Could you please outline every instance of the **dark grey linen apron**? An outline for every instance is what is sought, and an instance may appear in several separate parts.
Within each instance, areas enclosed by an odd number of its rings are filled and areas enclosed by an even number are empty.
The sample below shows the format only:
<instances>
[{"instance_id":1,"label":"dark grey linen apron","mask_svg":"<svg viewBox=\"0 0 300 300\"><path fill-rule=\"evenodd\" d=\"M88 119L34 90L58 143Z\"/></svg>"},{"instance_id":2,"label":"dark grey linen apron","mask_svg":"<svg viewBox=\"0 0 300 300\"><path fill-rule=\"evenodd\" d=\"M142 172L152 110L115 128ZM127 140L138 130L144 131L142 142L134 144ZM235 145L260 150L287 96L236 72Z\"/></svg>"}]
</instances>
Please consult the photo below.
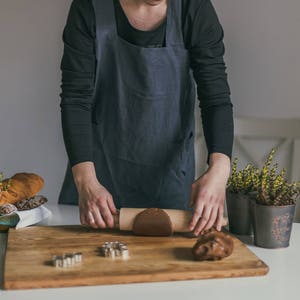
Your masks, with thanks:
<instances>
[{"instance_id":1,"label":"dark grey linen apron","mask_svg":"<svg viewBox=\"0 0 300 300\"><path fill-rule=\"evenodd\" d=\"M181 26L181 0L174 0L168 1L166 36L165 47L153 48L141 47L130 43L118 36L113 1L109 0L92 0L96 17L96 30L97 66L93 107L93 151L95 168L98 180L112 194L114 202L117 208L126 207L151 207L181 209L190 209L188 205L190 197L191 185L194 180L195 174L194 139L194 125L195 85L190 67L189 54L184 45ZM78 204L78 196L69 161L59 198L59 204Z\"/></svg>"}]
</instances>

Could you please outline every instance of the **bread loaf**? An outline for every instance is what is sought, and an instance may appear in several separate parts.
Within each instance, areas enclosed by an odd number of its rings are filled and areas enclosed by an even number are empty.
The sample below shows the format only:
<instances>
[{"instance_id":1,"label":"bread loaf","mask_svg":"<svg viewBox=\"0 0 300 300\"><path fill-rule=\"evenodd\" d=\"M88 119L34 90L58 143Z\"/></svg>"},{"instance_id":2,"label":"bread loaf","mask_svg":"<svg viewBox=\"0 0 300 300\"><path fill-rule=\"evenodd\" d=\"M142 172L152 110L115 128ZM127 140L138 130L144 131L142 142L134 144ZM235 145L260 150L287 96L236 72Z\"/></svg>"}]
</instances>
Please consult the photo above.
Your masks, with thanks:
<instances>
[{"instance_id":1,"label":"bread loaf","mask_svg":"<svg viewBox=\"0 0 300 300\"><path fill-rule=\"evenodd\" d=\"M32 173L18 173L10 178L10 185L7 190L2 191L0 194L0 205L7 204L13 204L22 200L30 198L34 196L43 188L44 182L43 178L36 174ZM3 185L7 184L9 179L3 180Z\"/></svg>"}]
</instances>

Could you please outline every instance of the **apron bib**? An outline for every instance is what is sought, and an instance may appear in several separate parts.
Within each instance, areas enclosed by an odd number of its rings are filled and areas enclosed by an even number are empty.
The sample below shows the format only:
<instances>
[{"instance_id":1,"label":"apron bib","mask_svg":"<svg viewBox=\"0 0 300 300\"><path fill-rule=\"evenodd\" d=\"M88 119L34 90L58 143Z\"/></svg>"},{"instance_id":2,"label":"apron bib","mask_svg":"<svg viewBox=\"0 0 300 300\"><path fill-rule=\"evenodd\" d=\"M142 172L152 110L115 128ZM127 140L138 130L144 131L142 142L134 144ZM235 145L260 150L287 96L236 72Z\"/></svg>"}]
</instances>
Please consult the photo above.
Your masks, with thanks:
<instances>
[{"instance_id":1,"label":"apron bib","mask_svg":"<svg viewBox=\"0 0 300 300\"><path fill-rule=\"evenodd\" d=\"M194 124L195 86L190 67L189 54L184 45L181 27L181 0L174 0L168 1L166 36L165 47L153 48L141 47L130 43L118 36L117 31L113 0L92 0L96 17L96 45L97 65L95 87L93 98L93 150L95 167L98 180L112 194L114 202L117 208L126 207L151 207L181 209L189 209L190 190L195 176L194 138ZM78 195L69 162L59 197L59 204L78 204Z\"/></svg>"}]
</instances>

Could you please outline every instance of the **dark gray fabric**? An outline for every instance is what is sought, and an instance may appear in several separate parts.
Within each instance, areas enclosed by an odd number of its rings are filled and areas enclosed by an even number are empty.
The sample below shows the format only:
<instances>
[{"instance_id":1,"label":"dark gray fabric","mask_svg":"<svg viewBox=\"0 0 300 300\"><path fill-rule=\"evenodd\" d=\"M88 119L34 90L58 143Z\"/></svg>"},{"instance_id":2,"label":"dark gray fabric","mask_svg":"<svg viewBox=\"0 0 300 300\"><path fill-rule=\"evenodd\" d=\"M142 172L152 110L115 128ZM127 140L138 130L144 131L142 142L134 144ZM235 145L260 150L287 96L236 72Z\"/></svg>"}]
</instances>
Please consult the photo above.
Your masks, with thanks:
<instances>
[{"instance_id":1,"label":"dark gray fabric","mask_svg":"<svg viewBox=\"0 0 300 300\"><path fill-rule=\"evenodd\" d=\"M94 162L98 179L108 190L112 195L117 208L126 207L151 207L188 209L191 185L195 175L194 140L194 123L195 87L190 68L189 54L184 45L181 28L181 0L175 0L169 1L167 17L166 40L166 46L158 48L145 48L134 45L119 37L117 33L113 2L109 0L93 1L96 18L97 50L97 72L95 85L93 119ZM78 204L78 197L69 164L59 198L59 204Z\"/></svg>"}]
</instances>

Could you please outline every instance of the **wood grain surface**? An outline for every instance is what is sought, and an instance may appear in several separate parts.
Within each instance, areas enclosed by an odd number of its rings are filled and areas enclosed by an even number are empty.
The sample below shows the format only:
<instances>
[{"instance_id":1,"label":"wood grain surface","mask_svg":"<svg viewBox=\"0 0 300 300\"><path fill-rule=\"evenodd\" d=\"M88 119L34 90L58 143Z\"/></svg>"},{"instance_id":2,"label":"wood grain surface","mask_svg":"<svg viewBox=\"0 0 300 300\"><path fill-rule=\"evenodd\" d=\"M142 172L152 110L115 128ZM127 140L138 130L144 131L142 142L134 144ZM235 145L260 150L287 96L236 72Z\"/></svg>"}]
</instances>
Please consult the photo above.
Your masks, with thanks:
<instances>
[{"instance_id":1,"label":"wood grain surface","mask_svg":"<svg viewBox=\"0 0 300 300\"><path fill-rule=\"evenodd\" d=\"M23 289L61 287L149 282L202 279L231 277L258 276L267 274L269 270L268 266L262 261L239 240L232 235L234 239L234 251L230 256L219 261L194 261L191 253L191 249L197 239L189 234L182 233L167 237L151 237L133 236L131 232L112 229L94 229L82 226L34 226L16 230L11 228L9 231L3 285L5 289ZM102 256L98 254L97 248L107 241L116 241L124 242L128 245L130 257L127 261L120 258L113 259ZM53 255L57 255L70 252L83 252L83 260L81 265L67 268L54 268L50 262Z\"/></svg>"}]
</instances>

